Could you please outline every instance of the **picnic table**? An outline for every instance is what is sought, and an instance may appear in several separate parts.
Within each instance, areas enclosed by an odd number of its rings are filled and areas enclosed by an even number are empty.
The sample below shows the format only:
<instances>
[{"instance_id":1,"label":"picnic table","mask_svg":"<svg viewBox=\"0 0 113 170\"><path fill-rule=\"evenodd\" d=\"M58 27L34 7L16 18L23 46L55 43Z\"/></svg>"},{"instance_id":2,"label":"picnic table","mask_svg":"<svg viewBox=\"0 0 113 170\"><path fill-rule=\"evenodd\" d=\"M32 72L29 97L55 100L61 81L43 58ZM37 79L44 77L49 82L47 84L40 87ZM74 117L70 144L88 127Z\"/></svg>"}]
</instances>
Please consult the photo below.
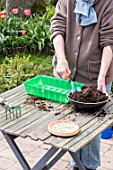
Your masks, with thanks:
<instances>
[{"instance_id":1,"label":"picnic table","mask_svg":"<svg viewBox=\"0 0 113 170\"><path fill-rule=\"evenodd\" d=\"M51 148L47 152L36 164L32 169L33 170L50 169L67 151L77 164L80 170L85 170L79 158L77 157L76 152L93 140L96 136L109 127L113 124L113 99L112 101L113 94L111 94L111 99L108 103L104 105L104 107L97 111L93 113L76 111L71 104L63 104L58 102L54 102L50 100L40 99L34 100L30 100L29 96L25 93L24 84L15 88L0 94L0 96L4 98L12 104L21 106L21 115L17 119L14 115L11 117L6 117L5 109L0 105L0 130L3 134L5 138L24 170L31 170L31 169L22 153L16 143L14 138L20 137L24 138L28 137L36 141L41 141L45 144L51 145ZM55 120L61 120L59 119L67 120L71 120L76 122L80 127L80 131L77 135L66 138L62 137L54 136L48 132L48 127L49 123Z\"/></svg>"}]
</instances>

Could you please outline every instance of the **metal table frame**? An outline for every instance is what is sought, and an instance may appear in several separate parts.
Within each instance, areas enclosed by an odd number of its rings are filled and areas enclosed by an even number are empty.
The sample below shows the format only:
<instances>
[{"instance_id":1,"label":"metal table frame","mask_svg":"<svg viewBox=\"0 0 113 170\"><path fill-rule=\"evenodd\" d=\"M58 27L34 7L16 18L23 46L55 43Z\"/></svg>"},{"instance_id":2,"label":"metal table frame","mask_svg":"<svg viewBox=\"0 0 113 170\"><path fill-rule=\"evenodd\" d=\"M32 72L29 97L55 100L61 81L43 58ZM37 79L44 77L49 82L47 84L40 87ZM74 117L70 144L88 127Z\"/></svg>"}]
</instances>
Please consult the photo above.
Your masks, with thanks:
<instances>
[{"instance_id":1,"label":"metal table frame","mask_svg":"<svg viewBox=\"0 0 113 170\"><path fill-rule=\"evenodd\" d=\"M76 153L69 151L60 149L59 148L51 147L45 155L37 162L35 166L31 169L25 158L17 145L14 140L16 137L17 136L13 136L4 132L5 131L1 131L7 142L11 148L14 153L16 157L20 163L23 169L24 170L48 170L63 156L66 152L70 152L69 153L74 160L77 164L78 168L81 170L85 170L85 169L82 164L81 160L78 158ZM54 157L54 154L59 150L59 151ZM50 161L47 165L47 163L50 159Z\"/></svg>"}]
</instances>

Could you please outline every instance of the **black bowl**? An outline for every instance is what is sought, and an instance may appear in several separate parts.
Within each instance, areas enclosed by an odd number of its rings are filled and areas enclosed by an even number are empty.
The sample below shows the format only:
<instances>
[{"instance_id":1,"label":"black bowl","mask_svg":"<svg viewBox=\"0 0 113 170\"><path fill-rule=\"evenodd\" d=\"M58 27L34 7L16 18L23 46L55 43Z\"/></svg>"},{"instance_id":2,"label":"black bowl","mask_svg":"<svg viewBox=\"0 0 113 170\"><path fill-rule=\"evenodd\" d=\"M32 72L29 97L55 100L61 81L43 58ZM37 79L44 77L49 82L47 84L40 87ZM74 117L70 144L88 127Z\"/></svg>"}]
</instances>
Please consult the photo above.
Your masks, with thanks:
<instances>
[{"instance_id":1,"label":"black bowl","mask_svg":"<svg viewBox=\"0 0 113 170\"><path fill-rule=\"evenodd\" d=\"M87 103L76 101L70 98L69 96L71 92L67 95L67 97L75 108L78 109L85 111L89 111L93 112L93 111L97 110L102 107L110 100L110 96L107 94L106 94L108 97L108 99L104 101L100 102L92 103Z\"/></svg>"}]
</instances>

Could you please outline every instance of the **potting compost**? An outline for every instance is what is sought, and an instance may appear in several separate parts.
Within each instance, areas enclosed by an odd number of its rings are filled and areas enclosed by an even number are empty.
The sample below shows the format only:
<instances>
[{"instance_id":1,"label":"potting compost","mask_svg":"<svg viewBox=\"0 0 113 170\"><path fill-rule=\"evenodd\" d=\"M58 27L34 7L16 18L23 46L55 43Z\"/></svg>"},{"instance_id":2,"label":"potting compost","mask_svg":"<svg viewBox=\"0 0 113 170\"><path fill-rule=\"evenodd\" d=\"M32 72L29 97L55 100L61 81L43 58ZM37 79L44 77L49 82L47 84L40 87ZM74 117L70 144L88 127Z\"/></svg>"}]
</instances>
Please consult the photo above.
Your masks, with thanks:
<instances>
[{"instance_id":1,"label":"potting compost","mask_svg":"<svg viewBox=\"0 0 113 170\"><path fill-rule=\"evenodd\" d=\"M84 87L80 92L76 91L73 93L71 93L70 92L69 97L74 100L79 102L90 103L95 103L104 101L108 99L108 96L104 93L97 89L89 87Z\"/></svg>"}]
</instances>

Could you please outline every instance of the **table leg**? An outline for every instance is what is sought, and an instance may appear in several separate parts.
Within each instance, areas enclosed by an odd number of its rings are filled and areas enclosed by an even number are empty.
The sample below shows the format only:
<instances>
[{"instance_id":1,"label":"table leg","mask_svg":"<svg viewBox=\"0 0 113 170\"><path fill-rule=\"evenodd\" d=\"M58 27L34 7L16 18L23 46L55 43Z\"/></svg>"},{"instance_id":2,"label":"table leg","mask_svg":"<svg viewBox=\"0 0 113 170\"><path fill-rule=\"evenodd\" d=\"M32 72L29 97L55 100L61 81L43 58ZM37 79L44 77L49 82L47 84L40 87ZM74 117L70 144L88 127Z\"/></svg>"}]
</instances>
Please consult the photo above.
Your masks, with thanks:
<instances>
[{"instance_id":1,"label":"table leg","mask_svg":"<svg viewBox=\"0 0 113 170\"><path fill-rule=\"evenodd\" d=\"M40 170L44 168L45 167L47 169L45 165L46 165L46 164L49 160L59 149L54 147L53 147L48 150L48 151L40 160L33 168L32 170Z\"/></svg>"},{"instance_id":2,"label":"table leg","mask_svg":"<svg viewBox=\"0 0 113 170\"><path fill-rule=\"evenodd\" d=\"M69 152L70 154L73 159L76 163L79 169L81 170L85 170L85 169L81 161L78 157L77 154L70 151Z\"/></svg>"},{"instance_id":3,"label":"table leg","mask_svg":"<svg viewBox=\"0 0 113 170\"><path fill-rule=\"evenodd\" d=\"M61 157L68 151L61 150L49 163L45 166L43 170L49 170Z\"/></svg>"},{"instance_id":4,"label":"table leg","mask_svg":"<svg viewBox=\"0 0 113 170\"><path fill-rule=\"evenodd\" d=\"M23 168L23 170L40 170L44 169L49 170L63 155L68 151L64 150L61 150L46 166L46 164L53 156L59 149L60 148L57 148L53 147L49 149L47 153L43 156L37 164L31 169L21 152L17 145L16 144L12 135L10 135L2 131L2 133L4 136L7 142L11 148L18 160ZM81 170L85 170L85 169L82 164L81 160L77 157L76 153L74 153L70 151L69 152L70 154L74 160L77 164L78 168Z\"/></svg>"},{"instance_id":5,"label":"table leg","mask_svg":"<svg viewBox=\"0 0 113 170\"><path fill-rule=\"evenodd\" d=\"M4 136L7 142L13 151L15 155L20 163L24 170L31 170L31 169L24 157L16 144L13 137L10 135L2 131L2 133Z\"/></svg>"}]
</instances>

